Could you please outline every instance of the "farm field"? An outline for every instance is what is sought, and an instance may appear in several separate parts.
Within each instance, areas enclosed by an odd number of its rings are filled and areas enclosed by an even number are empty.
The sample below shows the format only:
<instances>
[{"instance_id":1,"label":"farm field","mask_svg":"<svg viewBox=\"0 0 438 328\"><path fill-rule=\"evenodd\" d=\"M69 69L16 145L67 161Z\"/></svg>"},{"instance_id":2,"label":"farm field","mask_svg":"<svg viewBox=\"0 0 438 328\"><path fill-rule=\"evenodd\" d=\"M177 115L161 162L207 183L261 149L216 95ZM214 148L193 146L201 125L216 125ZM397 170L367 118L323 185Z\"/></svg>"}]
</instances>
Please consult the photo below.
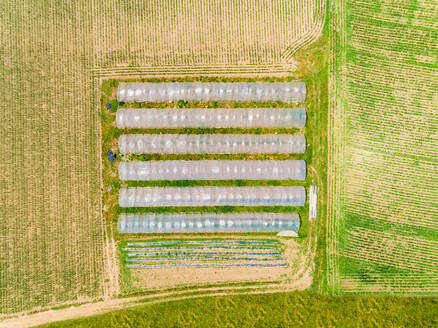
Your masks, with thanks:
<instances>
[{"instance_id":1,"label":"farm field","mask_svg":"<svg viewBox=\"0 0 438 328\"><path fill-rule=\"evenodd\" d=\"M343 293L436 294L438 290L438 116L438 3L434 1L392 1L345 0L330 2L329 15L330 62L329 67L329 159L328 182L329 197L327 221L327 268L326 281L328 290Z\"/></svg>"},{"instance_id":2,"label":"farm field","mask_svg":"<svg viewBox=\"0 0 438 328\"><path fill-rule=\"evenodd\" d=\"M242 327L284 327L296 325L307 327L346 327L351 326L353 316L357 326L364 327L374 326L417 327L432 327L437 325L437 298L366 297L350 296L338 297L305 292L299 292L253 295L243 295L208 297L199 298L194 295L193 299L178 300L159 303L142 304L137 307L94 316L77 320L72 320L41 326L53 328L92 327L136 327L136 324L146 327L167 327L171 326L184 327L204 327L206 322L213 327L235 326Z\"/></svg>"},{"instance_id":3,"label":"farm field","mask_svg":"<svg viewBox=\"0 0 438 328\"><path fill-rule=\"evenodd\" d=\"M221 284L258 282L260 284L278 283L292 281L302 288L309 285L311 281L308 270L306 273L306 250L301 248L296 241L290 239L279 241L275 238L254 238L230 236L224 235L225 239L210 238L206 237L200 240L199 236L195 239L186 238L182 239L167 238L163 239L139 239L129 242L121 241L121 269L127 289L134 291L149 290L163 290L186 286L204 286ZM153 245L162 243L164 245Z\"/></svg>"},{"instance_id":4,"label":"farm field","mask_svg":"<svg viewBox=\"0 0 438 328\"><path fill-rule=\"evenodd\" d=\"M126 296L136 295L141 291L166 288L167 276L178 275L179 279L173 278L170 285L176 288L188 287L195 288L220 283L233 283L239 288L248 283L280 283L287 289L300 289L311 286L314 267L313 262L316 245L316 224L310 225L308 218L308 207L274 206L261 207L257 206L220 206L208 207L122 208L118 206L119 189L127 187L181 187L204 186L306 186L311 182L318 183L324 193L325 155L326 145L323 141L326 127L326 111L322 110L326 105L326 38L322 38L314 45L296 54L301 68L286 78L280 77L269 78L261 77L244 78L228 77L205 77L149 78L122 80L130 82L203 81L207 82L256 81L286 81L301 80L307 82L307 101L301 105L307 109L308 121L306 128L195 128L141 129L117 129L116 124L116 112L119 106L136 110L143 108L179 108L184 111L193 108L253 108L268 108L297 107L297 105L278 102L247 103L227 102L200 102L126 103L120 106L116 99L116 92L119 80L108 79L102 82L102 95L101 104L103 176L104 191L103 195L104 213L107 222L111 222L113 231L117 232L117 222L120 213L144 214L149 213L160 213L257 212L294 212L299 209L302 224L299 234L299 239L289 244L287 252L294 255L289 268L250 269L243 275L243 270L238 268L224 268L212 270L208 268L195 269L192 275L187 275L187 268L166 268L161 270L124 268L123 254L120 258L121 282L120 289L122 294ZM158 133L156 132L178 134L231 133L238 135L247 134L284 133L305 133L309 149L303 154L140 154L118 154L116 161L111 165L106 158L108 149L118 153L118 138L125 133L131 134ZM295 159L306 160L308 167L308 173L305 181L288 180L276 181L263 180L213 181L119 181L118 168L121 161L177 160L208 160L244 160ZM146 235L122 235L115 233L119 250L126 241L141 241ZM274 233L265 233L261 236L254 234L238 234L237 238L269 238L278 240ZM236 238L236 234L216 233L214 237L225 238ZM323 213L324 205L322 201L319 216ZM109 111L105 106L109 103L113 105ZM188 238L184 234L171 237ZM197 237L208 238L203 233ZM170 238L165 233L161 238ZM161 276L156 273L167 271Z\"/></svg>"},{"instance_id":5,"label":"farm field","mask_svg":"<svg viewBox=\"0 0 438 328\"><path fill-rule=\"evenodd\" d=\"M101 82L109 77L149 75L162 76L212 75L265 76L290 74L302 60L301 69L307 69L304 54L299 58L293 54L320 36L325 17L325 1L293 1L288 4L275 0L269 2L269 15L262 12L265 7L256 1L211 1L207 7L199 1L133 1L130 5L99 0L78 3L46 0L35 2L21 1L0 3L0 57L2 61L0 73L2 123L0 213L0 252L0 315L25 311L35 311L56 306L111 298L119 293L112 235L102 215L100 107ZM208 21L214 17L223 27L210 31ZM220 3L225 9L218 15L217 8ZM191 41L181 43L184 38Z\"/></svg>"},{"instance_id":6,"label":"farm field","mask_svg":"<svg viewBox=\"0 0 438 328\"><path fill-rule=\"evenodd\" d=\"M286 133L305 132L307 141L312 146L303 154L200 154L196 155L178 154L120 154L112 165L104 157L103 166L103 179L104 187L111 186L103 195L105 207L104 212L107 222L111 222L113 231L117 231L117 222L120 213L166 213L251 212L289 212L299 210L302 224L297 241L283 241L290 262L288 268L224 268L216 269L204 268L192 269L192 275L188 274L187 268L135 269L123 268L124 259L121 255L121 293L127 296L134 295L142 290L158 289L189 286L197 288L215 283L234 283L241 284L250 282L281 283L288 288L302 289L311 285L312 281L313 261L316 245L316 224L311 225L308 220L308 207L274 206L261 207L257 206L218 206L210 207L120 208L118 204L119 188L156 186L163 187L222 186L305 186L311 181L321 183L323 180L325 157L320 155L325 153L325 144L320 141L324 134L325 128L323 117L324 111L319 110L320 106L325 106L324 97L326 90L326 65L324 61L306 67L315 71L312 76L308 72L299 70L288 79L303 78L308 84L308 97L304 105L307 111L309 125L304 129L271 129L226 128L216 129L178 128L159 130L164 133L232 133L239 135L250 133ZM274 159L305 159L309 169L306 181L289 180L277 181L246 181L242 180L234 181L120 181L118 174L119 161L148 160L182 160L257 159L261 160ZM102 157L110 148L117 153L117 140L120 135L127 133L158 133L155 129L133 129L123 130L116 128L116 118L117 102L115 102L115 92L118 80L108 80L103 83L103 97L101 103L102 133ZM183 109L202 107L209 108L256 107L260 108L281 107L286 104L277 102L259 103L205 103L189 102L182 104L181 103L126 104L122 106L131 108L146 107L166 108L179 107ZM120 248L127 241L141 240L145 235L124 235L116 234L116 240ZM314 48L309 48L308 59L321 54L325 46L325 41L321 40ZM237 238L236 234L216 233L214 237L227 238ZM264 233L262 237L278 240L274 233ZM241 234L237 235L241 238L257 237L257 234ZM110 112L106 107L107 102L114 105ZM176 274L179 278L168 279ZM207 239L206 234L197 235ZM215 78L203 78L208 81ZM183 235L175 236L181 239Z\"/></svg>"},{"instance_id":7,"label":"farm field","mask_svg":"<svg viewBox=\"0 0 438 328\"><path fill-rule=\"evenodd\" d=\"M155 72L168 75L178 71L197 75L218 72L233 72L238 75L244 72L265 72L269 70L280 72L295 70L297 61L292 57L296 51L316 40L321 34L325 19L326 6L324 0L315 0L307 1L295 0L286 2L277 0L270 1L248 0L211 0L206 2L197 0L154 0L148 1L136 0L124 5L116 5L100 6L99 11L100 18L103 22L102 36L98 36L95 40L96 61L95 70L96 74L114 74L119 76L148 75Z\"/></svg>"},{"instance_id":8,"label":"farm field","mask_svg":"<svg viewBox=\"0 0 438 328\"><path fill-rule=\"evenodd\" d=\"M121 309L118 313L63 323L59 326L129 326L135 317L146 324L192 326L208 322L215 326L282 326L306 322L313 326L348 326L353 315L359 325L438 326L436 297L391 297L387 295L434 296L438 294L438 9L437 0L289 0L158 0L106 1L17 0L0 2L0 110L2 114L0 159L0 327L28 326ZM117 102L117 86L123 82L286 82L305 81L307 92L305 103L238 100L211 101L195 99L148 103ZM282 160L305 161L305 174L300 178L246 180L244 175L229 179L196 175L190 180L170 179L119 179L118 170L120 162L153 160ZM236 232L153 234L117 233L119 214L137 218L135 228L148 229L164 225L152 223L149 214L178 213L243 213L249 212L296 214L295 239L283 238L247 219L245 227ZM118 129L115 112L122 105L127 113L143 109L186 111L198 108L242 111L256 106L258 111L301 108L306 110L307 124L256 127L251 125L202 126L198 123L172 127L159 118L149 124ZM205 143L209 134L271 135L272 140L294 135L304 139L289 141L304 151L233 153L189 149L195 154L147 150L119 152L117 139L123 134L141 134L143 139L159 133L162 140L170 134L198 134ZM259 203L229 203L225 206L184 207L165 202L149 203L160 187L172 187L178 196L165 189L167 200L182 196L175 187L203 187L203 197L215 199L204 191L211 187L294 187L307 193L303 203ZM224 224L204 218L196 223L197 231ZM176 220L166 222L166 232L183 224ZM134 202L118 203L119 190ZM241 242L242 248L222 247L224 242ZM117 155L114 164L107 161L109 148ZM228 220L226 224L236 230L242 222ZM124 308L142 304L147 306L129 311ZM273 198L261 189L266 201ZM132 198L134 187L140 196Z\"/></svg>"},{"instance_id":9,"label":"farm field","mask_svg":"<svg viewBox=\"0 0 438 328\"><path fill-rule=\"evenodd\" d=\"M71 16L79 18L76 8L71 4L48 1L28 2L0 2L0 58L1 112L3 117L0 130L3 140L1 144L0 232L0 314L40 309L69 302L87 302L103 296L106 292L104 285L104 227L101 212L99 152L99 121L94 107L95 99L87 66L83 61L83 56L90 53L92 44L86 41L87 25L66 19Z\"/></svg>"}]
</instances>

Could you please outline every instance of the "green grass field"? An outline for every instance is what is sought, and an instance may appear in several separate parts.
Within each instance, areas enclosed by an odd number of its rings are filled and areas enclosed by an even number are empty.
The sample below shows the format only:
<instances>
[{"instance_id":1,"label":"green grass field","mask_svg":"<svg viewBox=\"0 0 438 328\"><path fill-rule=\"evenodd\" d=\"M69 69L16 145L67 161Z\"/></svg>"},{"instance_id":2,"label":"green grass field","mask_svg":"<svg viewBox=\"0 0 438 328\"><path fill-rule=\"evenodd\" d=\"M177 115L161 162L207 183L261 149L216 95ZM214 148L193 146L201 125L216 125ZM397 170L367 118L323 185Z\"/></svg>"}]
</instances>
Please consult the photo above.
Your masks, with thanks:
<instances>
[{"instance_id":1,"label":"green grass field","mask_svg":"<svg viewBox=\"0 0 438 328\"><path fill-rule=\"evenodd\" d=\"M295 292L258 295L243 295L223 297L209 297L147 305L78 320L52 324L40 327L66 328L71 327L209 327L363 327L433 327L438 325L438 300L434 298L361 297L348 296L342 297L326 296L308 292Z\"/></svg>"},{"instance_id":2,"label":"green grass field","mask_svg":"<svg viewBox=\"0 0 438 328\"><path fill-rule=\"evenodd\" d=\"M392 1L344 0L331 2L329 19L330 23L329 142L329 206L327 226L327 284L329 290L352 293L415 294L436 294L438 290L438 132L438 29L438 3L431 1Z\"/></svg>"}]
</instances>

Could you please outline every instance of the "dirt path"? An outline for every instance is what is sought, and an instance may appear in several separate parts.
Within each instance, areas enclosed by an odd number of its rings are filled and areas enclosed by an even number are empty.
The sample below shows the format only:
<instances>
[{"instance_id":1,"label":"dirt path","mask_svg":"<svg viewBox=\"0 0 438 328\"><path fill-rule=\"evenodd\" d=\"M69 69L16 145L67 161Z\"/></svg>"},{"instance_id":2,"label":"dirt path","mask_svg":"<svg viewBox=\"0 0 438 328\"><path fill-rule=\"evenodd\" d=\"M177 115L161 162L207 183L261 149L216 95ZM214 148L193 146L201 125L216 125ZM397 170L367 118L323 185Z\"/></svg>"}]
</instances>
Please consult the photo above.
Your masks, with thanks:
<instances>
[{"instance_id":1,"label":"dirt path","mask_svg":"<svg viewBox=\"0 0 438 328\"><path fill-rule=\"evenodd\" d=\"M187 290L130 298L110 300L66 308L58 310L53 310L7 319L0 323L0 328L22 327L23 328L36 326L54 322L81 318L100 314L135 306L152 304L187 299L205 297L234 295L243 294L260 294L292 291L297 290L303 290L309 287L309 276L304 274L303 278L288 284L280 284L263 285L248 287L249 286L227 287L216 287L187 291ZM193 293L193 295L186 295L189 293Z\"/></svg>"}]
</instances>

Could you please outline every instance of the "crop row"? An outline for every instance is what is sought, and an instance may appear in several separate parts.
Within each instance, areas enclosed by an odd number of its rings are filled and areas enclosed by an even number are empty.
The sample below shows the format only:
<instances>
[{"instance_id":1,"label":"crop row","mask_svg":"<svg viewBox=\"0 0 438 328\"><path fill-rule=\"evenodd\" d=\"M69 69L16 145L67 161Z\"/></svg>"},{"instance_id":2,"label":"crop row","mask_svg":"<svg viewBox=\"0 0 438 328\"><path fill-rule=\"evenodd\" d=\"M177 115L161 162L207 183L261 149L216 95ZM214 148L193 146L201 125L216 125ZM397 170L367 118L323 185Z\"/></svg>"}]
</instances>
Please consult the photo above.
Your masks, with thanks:
<instances>
[{"instance_id":1,"label":"crop row","mask_svg":"<svg viewBox=\"0 0 438 328\"><path fill-rule=\"evenodd\" d=\"M267 11L265 4L254 0L243 2L233 0L217 2L213 1L204 2L155 0L150 2L134 1L128 7L121 10L120 5L109 4L99 9L99 14L93 11L103 23L101 33L94 40L96 62L97 66L116 66L124 60L130 61L131 65L148 66L173 66L202 64L206 65L229 64L276 64L281 62L283 51L291 46L292 53L320 35L324 21L325 1L317 0L306 2L296 0L285 3L280 1L271 1Z\"/></svg>"},{"instance_id":2,"label":"crop row","mask_svg":"<svg viewBox=\"0 0 438 328\"><path fill-rule=\"evenodd\" d=\"M437 35L434 29L434 14L438 8L436 4L422 2L414 7L402 2L375 3L361 0L347 0L331 4L330 10L333 20L330 24L329 32L331 57L330 68L333 78L329 109L330 113L329 133L332 137L330 142L329 161L332 167L329 171L329 204L327 262L328 268L327 281L332 288L338 283L344 291L392 292L414 292L414 288L409 289L409 277L392 275L399 269L420 273L417 278L426 282L420 292L437 290L428 272L438 272L436 253L436 233L438 229L435 179L438 175L436 168L437 154L435 150L437 142L434 132L438 125L436 95L437 89L435 81L438 77L436 69L436 49L434 45ZM367 282L367 275L381 276L376 282ZM344 259L340 261L342 276L337 269L336 264L340 257ZM347 264L353 259L363 264L356 266ZM365 266L366 274L361 271Z\"/></svg>"}]
</instances>

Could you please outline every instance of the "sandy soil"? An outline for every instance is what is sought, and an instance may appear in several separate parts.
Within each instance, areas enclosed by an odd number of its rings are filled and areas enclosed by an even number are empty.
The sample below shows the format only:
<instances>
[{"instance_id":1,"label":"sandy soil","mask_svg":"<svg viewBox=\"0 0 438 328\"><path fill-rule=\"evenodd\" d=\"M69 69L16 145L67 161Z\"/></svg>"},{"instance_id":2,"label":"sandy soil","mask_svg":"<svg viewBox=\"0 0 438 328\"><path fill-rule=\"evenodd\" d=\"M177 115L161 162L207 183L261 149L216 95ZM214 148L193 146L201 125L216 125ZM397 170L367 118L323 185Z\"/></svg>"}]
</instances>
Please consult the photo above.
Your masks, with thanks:
<instances>
[{"instance_id":1,"label":"sandy soil","mask_svg":"<svg viewBox=\"0 0 438 328\"><path fill-rule=\"evenodd\" d=\"M140 288L148 287L148 288L171 288L186 285L227 282L260 281L272 281L277 280L289 273L289 269L284 267L262 268L257 268L245 267L243 268L173 268L151 269L136 269L132 270L132 278L134 286Z\"/></svg>"}]
</instances>

